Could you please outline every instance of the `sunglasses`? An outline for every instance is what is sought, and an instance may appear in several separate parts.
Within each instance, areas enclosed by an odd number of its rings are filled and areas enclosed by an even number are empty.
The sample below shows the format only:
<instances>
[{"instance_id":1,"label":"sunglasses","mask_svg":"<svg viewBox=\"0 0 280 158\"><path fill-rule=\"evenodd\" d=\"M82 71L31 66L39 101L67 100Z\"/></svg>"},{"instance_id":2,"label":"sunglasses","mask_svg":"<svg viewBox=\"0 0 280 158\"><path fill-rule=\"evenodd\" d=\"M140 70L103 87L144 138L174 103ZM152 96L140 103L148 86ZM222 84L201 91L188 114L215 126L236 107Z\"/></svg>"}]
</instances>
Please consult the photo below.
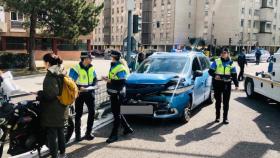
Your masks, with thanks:
<instances>
[{"instance_id":1,"label":"sunglasses","mask_svg":"<svg viewBox=\"0 0 280 158\"><path fill-rule=\"evenodd\" d=\"M222 54L227 54L229 52L223 51Z\"/></svg>"}]
</instances>

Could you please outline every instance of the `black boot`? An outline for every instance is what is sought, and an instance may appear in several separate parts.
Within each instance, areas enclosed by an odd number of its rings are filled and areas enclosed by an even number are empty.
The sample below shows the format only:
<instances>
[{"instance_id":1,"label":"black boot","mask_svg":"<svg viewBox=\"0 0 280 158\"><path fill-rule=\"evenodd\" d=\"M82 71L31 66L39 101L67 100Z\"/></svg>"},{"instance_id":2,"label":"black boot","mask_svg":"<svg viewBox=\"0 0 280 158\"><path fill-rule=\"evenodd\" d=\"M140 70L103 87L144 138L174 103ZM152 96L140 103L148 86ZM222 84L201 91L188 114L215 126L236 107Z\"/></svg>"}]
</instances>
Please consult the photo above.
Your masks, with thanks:
<instances>
[{"instance_id":1,"label":"black boot","mask_svg":"<svg viewBox=\"0 0 280 158\"><path fill-rule=\"evenodd\" d=\"M91 133L86 133L85 135L85 139L89 141L94 139L96 137Z\"/></svg>"},{"instance_id":2,"label":"black boot","mask_svg":"<svg viewBox=\"0 0 280 158\"><path fill-rule=\"evenodd\" d=\"M124 135L126 135L134 133L134 130L133 129L129 127L130 128L125 128L123 132Z\"/></svg>"},{"instance_id":3,"label":"black boot","mask_svg":"<svg viewBox=\"0 0 280 158\"><path fill-rule=\"evenodd\" d=\"M224 119L223 122L223 124L229 124L229 123L228 119Z\"/></svg>"},{"instance_id":4,"label":"black boot","mask_svg":"<svg viewBox=\"0 0 280 158\"><path fill-rule=\"evenodd\" d=\"M216 113L216 117L215 122L218 123L220 122L220 114L218 113Z\"/></svg>"},{"instance_id":5,"label":"black boot","mask_svg":"<svg viewBox=\"0 0 280 158\"><path fill-rule=\"evenodd\" d=\"M109 137L106 141L108 143L112 143L117 141L118 140L118 136L117 135L113 135Z\"/></svg>"},{"instance_id":6,"label":"black boot","mask_svg":"<svg viewBox=\"0 0 280 158\"><path fill-rule=\"evenodd\" d=\"M76 131L75 141L77 142L82 141L81 134L77 132Z\"/></svg>"}]
</instances>

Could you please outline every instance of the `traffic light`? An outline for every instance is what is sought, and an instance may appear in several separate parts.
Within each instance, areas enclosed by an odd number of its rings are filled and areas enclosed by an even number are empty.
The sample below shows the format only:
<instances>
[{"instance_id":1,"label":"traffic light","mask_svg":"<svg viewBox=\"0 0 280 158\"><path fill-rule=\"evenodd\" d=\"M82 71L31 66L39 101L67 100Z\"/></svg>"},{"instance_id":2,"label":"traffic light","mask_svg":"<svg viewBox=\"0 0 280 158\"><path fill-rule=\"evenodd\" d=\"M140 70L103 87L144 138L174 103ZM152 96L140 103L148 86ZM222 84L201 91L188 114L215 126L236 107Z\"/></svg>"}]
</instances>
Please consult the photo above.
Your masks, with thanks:
<instances>
[{"instance_id":1,"label":"traffic light","mask_svg":"<svg viewBox=\"0 0 280 158\"><path fill-rule=\"evenodd\" d=\"M141 31L142 29L142 17L138 15L133 15L133 33L137 33Z\"/></svg>"},{"instance_id":2,"label":"traffic light","mask_svg":"<svg viewBox=\"0 0 280 158\"><path fill-rule=\"evenodd\" d=\"M229 45L233 44L232 43L232 38L229 38Z\"/></svg>"}]
</instances>

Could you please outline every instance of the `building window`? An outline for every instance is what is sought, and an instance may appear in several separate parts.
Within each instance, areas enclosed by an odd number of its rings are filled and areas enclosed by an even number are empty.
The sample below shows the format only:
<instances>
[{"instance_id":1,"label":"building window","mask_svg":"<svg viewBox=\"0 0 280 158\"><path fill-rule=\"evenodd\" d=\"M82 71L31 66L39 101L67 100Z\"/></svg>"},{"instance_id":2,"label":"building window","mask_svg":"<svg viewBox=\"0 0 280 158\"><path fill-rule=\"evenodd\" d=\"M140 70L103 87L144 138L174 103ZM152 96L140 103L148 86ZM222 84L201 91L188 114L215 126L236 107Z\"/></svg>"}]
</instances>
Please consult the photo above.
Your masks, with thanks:
<instances>
[{"instance_id":1,"label":"building window","mask_svg":"<svg viewBox=\"0 0 280 158\"><path fill-rule=\"evenodd\" d=\"M205 11L205 16L208 16L208 11Z\"/></svg>"},{"instance_id":2,"label":"building window","mask_svg":"<svg viewBox=\"0 0 280 158\"><path fill-rule=\"evenodd\" d=\"M252 9L249 9L249 15L252 15Z\"/></svg>"},{"instance_id":3,"label":"building window","mask_svg":"<svg viewBox=\"0 0 280 158\"><path fill-rule=\"evenodd\" d=\"M254 21L253 26L255 29L256 27L256 21Z\"/></svg>"},{"instance_id":4,"label":"building window","mask_svg":"<svg viewBox=\"0 0 280 158\"><path fill-rule=\"evenodd\" d=\"M192 1L193 0L189 0L189 5L191 5Z\"/></svg>"},{"instance_id":5,"label":"building window","mask_svg":"<svg viewBox=\"0 0 280 158\"><path fill-rule=\"evenodd\" d=\"M188 24L188 29L191 29L191 24Z\"/></svg>"},{"instance_id":6,"label":"building window","mask_svg":"<svg viewBox=\"0 0 280 158\"><path fill-rule=\"evenodd\" d=\"M114 13L114 7L111 12L112 12L112 16Z\"/></svg>"},{"instance_id":7,"label":"building window","mask_svg":"<svg viewBox=\"0 0 280 158\"><path fill-rule=\"evenodd\" d=\"M169 5L172 3L170 2L172 1L168 0L167 3Z\"/></svg>"},{"instance_id":8,"label":"building window","mask_svg":"<svg viewBox=\"0 0 280 158\"><path fill-rule=\"evenodd\" d=\"M189 12L189 18L191 18L191 12Z\"/></svg>"},{"instance_id":9,"label":"building window","mask_svg":"<svg viewBox=\"0 0 280 158\"><path fill-rule=\"evenodd\" d=\"M242 9L241 13L244 14L245 14L245 8L242 8Z\"/></svg>"},{"instance_id":10,"label":"building window","mask_svg":"<svg viewBox=\"0 0 280 158\"><path fill-rule=\"evenodd\" d=\"M163 33L160 33L160 40L163 40Z\"/></svg>"},{"instance_id":11,"label":"building window","mask_svg":"<svg viewBox=\"0 0 280 158\"><path fill-rule=\"evenodd\" d=\"M158 6L157 5L157 0L154 0L154 7Z\"/></svg>"},{"instance_id":12,"label":"building window","mask_svg":"<svg viewBox=\"0 0 280 158\"><path fill-rule=\"evenodd\" d=\"M248 27L251 28L251 20L248 20Z\"/></svg>"},{"instance_id":13,"label":"building window","mask_svg":"<svg viewBox=\"0 0 280 158\"><path fill-rule=\"evenodd\" d=\"M24 20L23 15L22 13L16 12L11 12L11 21L23 21Z\"/></svg>"},{"instance_id":14,"label":"building window","mask_svg":"<svg viewBox=\"0 0 280 158\"><path fill-rule=\"evenodd\" d=\"M241 19L241 27L245 26L244 25L244 21L245 20Z\"/></svg>"}]
</instances>

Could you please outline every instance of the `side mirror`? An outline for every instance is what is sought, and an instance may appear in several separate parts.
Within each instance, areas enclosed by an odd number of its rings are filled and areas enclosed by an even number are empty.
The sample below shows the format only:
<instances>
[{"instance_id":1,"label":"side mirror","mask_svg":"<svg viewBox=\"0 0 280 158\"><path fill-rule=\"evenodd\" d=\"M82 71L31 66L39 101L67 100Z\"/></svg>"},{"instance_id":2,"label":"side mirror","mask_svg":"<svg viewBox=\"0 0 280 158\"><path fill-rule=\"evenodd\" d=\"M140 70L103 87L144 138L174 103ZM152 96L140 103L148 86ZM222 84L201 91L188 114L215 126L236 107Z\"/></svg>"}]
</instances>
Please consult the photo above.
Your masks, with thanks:
<instances>
[{"instance_id":1,"label":"side mirror","mask_svg":"<svg viewBox=\"0 0 280 158\"><path fill-rule=\"evenodd\" d=\"M194 78L203 76L203 72L199 70L196 70L193 75L194 77Z\"/></svg>"}]
</instances>

